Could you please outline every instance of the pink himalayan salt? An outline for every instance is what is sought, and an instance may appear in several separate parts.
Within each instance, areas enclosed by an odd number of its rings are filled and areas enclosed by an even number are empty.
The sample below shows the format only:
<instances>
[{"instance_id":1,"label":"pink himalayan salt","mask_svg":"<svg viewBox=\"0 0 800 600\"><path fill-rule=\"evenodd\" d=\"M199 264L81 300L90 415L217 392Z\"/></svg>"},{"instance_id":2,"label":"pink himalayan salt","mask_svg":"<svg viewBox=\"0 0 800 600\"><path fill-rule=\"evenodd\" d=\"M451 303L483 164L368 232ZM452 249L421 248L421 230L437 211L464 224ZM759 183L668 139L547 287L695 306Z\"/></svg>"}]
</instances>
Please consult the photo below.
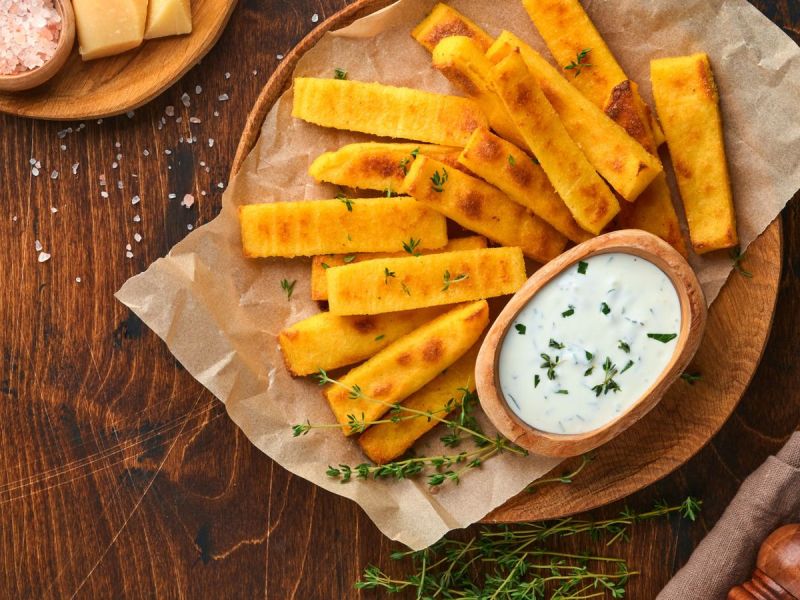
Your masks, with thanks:
<instances>
[{"instance_id":1,"label":"pink himalayan salt","mask_svg":"<svg viewBox=\"0 0 800 600\"><path fill-rule=\"evenodd\" d=\"M54 56L61 30L61 18L53 3L53 0L0 0L0 75L11 75L39 68Z\"/></svg>"}]
</instances>

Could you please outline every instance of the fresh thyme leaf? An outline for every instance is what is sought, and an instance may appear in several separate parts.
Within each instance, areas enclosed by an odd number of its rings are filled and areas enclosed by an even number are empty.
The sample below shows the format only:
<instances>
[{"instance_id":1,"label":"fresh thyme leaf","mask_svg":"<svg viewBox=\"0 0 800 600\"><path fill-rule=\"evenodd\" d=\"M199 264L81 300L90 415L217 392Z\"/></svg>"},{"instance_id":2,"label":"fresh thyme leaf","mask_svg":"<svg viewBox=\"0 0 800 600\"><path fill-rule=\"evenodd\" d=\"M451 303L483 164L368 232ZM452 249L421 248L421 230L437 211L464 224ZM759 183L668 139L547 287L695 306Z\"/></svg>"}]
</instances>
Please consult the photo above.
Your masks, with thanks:
<instances>
[{"instance_id":1,"label":"fresh thyme leaf","mask_svg":"<svg viewBox=\"0 0 800 600\"><path fill-rule=\"evenodd\" d=\"M585 356L587 360L588 361L592 361L595 355L588 351L585 351Z\"/></svg>"},{"instance_id":2,"label":"fresh thyme leaf","mask_svg":"<svg viewBox=\"0 0 800 600\"><path fill-rule=\"evenodd\" d=\"M550 344L548 344L550 348L559 349L564 349L565 345L564 344L557 341L552 338L550 338L549 343Z\"/></svg>"},{"instance_id":3,"label":"fresh thyme leaf","mask_svg":"<svg viewBox=\"0 0 800 600\"><path fill-rule=\"evenodd\" d=\"M413 150L410 153L412 157L416 158L418 155L420 151L420 148L418 147Z\"/></svg>"},{"instance_id":4,"label":"fresh thyme leaf","mask_svg":"<svg viewBox=\"0 0 800 600\"><path fill-rule=\"evenodd\" d=\"M584 261L579 261L577 270L579 274L586 274L588 267L588 263Z\"/></svg>"},{"instance_id":5,"label":"fresh thyme leaf","mask_svg":"<svg viewBox=\"0 0 800 600\"><path fill-rule=\"evenodd\" d=\"M345 264L349 264L353 262L356 258L356 254L350 254L343 257L343 261Z\"/></svg>"},{"instance_id":6,"label":"fresh thyme leaf","mask_svg":"<svg viewBox=\"0 0 800 600\"><path fill-rule=\"evenodd\" d=\"M745 269L742 263L745 257L745 253L741 252L740 247L735 248L731 249L730 254L731 259L733 262L733 268L746 278L753 278L753 273Z\"/></svg>"},{"instance_id":7,"label":"fresh thyme leaf","mask_svg":"<svg viewBox=\"0 0 800 600\"><path fill-rule=\"evenodd\" d=\"M385 334L381 334L375 337L375 341L380 341L384 339L385 338Z\"/></svg>"},{"instance_id":8,"label":"fresh thyme leaf","mask_svg":"<svg viewBox=\"0 0 800 600\"><path fill-rule=\"evenodd\" d=\"M608 315L611 311L611 309L606 302L602 302L600 310L604 315Z\"/></svg>"},{"instance_id":9,"label":"fresh thyme leaf","mask_svg":"<svg viewBox=\"0 0 800 600\"><path fill-rule=\"evenodd\" d=\"M516 165L516 160L513 155L509 154L507 159L510 166L512 166L512 167Z\"/></svg>"},{"instance_id":10,"label":"fresh thyme leaf","mask_svg":"<svg viewBox=\"0 0 800 600\"><path fill-rule=\"evenodd\" d=\"M290 300L293 294L295 286L297 282L296 279L290 282L286 279L282 279L280 284L282 289L287 295L287 300Z\"/></svg>"},{"instance_id":11,"label":"fresh thyme leaf","mask_svg":"<svg viewBox=\"0 0 800 600\"><path fill-rule=\"evenodd\" d=\"M618 374L618 369L608 356L602 366L604 373L604 378L603 382L591 388L599 398L601 394L606 395L609 391L618 392L622 389L613 378Z\"/></svg>"},{"instance_id":12,"label":"fresh thyme leaf","mask_svg":"<svg viewBox=\"0 0 800 600\"><path fill-rule=\"evenodd\" d=\"M592 67L593 65L585 61L592 49L588 48L584 49L577 53L576 59L564 67L564 70L573 70L575 73L575 77L579 76L584 68Z\"/></svg>"},{"instance_id":13,"label":"fresh thyme leaf","mask_svg":"<svg viewBox=\"0 0 800 600\"><path fill-rule=\"evenodd\" d=\"M411 159L407 157L400 160L399 165L404 175L408 175L408 164L410 163Z\"/></svg>"},{"instance_id":14,"label":"fresh thyme leaf","mask_svg":"<svg viewBox=\"0 0 800 600\"><path fill-rule=\"evenodd\" d=\"M352 212L353 208L353 203L355 202L351 199L344 197L339 199L341 200L340 201L346 205L348 212Z\"/></svg>"},{"instance_id":15,"label":"fresh thyme leaf","mask_svg":"<svg viewBox=\"0 0 800 600\"><path fill-rule=\"evenodd\" d=\"M396 273L392 271L390 271L388 267L384 269L385 281L385 285L388 285L389 278L394 278L396 277Z\"/></svg>"},{"instance_id":16,"label":"fresh thyme leaf","mask_svg":"<svg viewBox=\"0 0 800 600\"><path fill-rule=\"evenodd\" d=\"M443 192L444 185L448 180L448 174L445 168L443 166L441 175L437 169L431 177L432 186L433 190L439 193Z\"/></svg>"},{"instance_id":17,"label":"fresh thyme leaf","mask_svg":"<svg viewBox=\"0 0 800 600\"><path fill-rule=\"evenodd\" d=\"M627 353L630 353L630 348L629 344L622 340L619 340L619 343L618 348L622 350Z\"/></svg>"},{"instance_id":18,"label":"fresh thyme leaf","mask_svg":"<svg viewBox=\"0 0 800 600\"><path fill-rule=\"evenodd\" d=\"M331 267L327 264L328 263L322 262L321 265L322 268L327 270L328 269Z\"/></svg>"},{"instance_id":19,"label":"fresh thyme leaf","mask_svg":"<svg viewBox=\"0 0 800 600\"><path fill-rule=\"evenodd\" d=\"M694 383L702 380L702 374L698 372L699 373L695 373L683 372L680 377L685 381L691 385L694 385Z\"/></svg>"},{"instance_id":20,"label":"fresh thyme leaf","mask_svg":"<svg viewBox=\"0 0 800 600\"><path fill-rule=\"evenodd\" d=\"M571 316L575 313L575 308L573 305L569 305L567 310L563 311L561 314L562 318L565 318Z\"/></svg>"},{"instance_id":21,"label":"fresh thyme leaf","mask_svg":"<svg viewBox=\"0 0 800 600\"><path fill-rule=\"evenodd\" d=\"M677 333L672 333L668 334L664 333L648 333L647 337L663 343L667 343L678 337L677 336Z\"/></svg>"},{"instance_id":22,"label":"fresh thyme leaf","mask_svg":"<svg viewBox=\"0 0 800 600\"><path fill-rule=\"evenodd\" d=\"M534 377L534 388L538 387L538 386L540 382L540 376L537 374L535 374Z\"/></svg>"},{"instance_id":23,"label":"fresh thyme leaf","mask_svg":"<svg viewBox=\"0 0 800 600\"><path fill-rule=\"evenodd\" d=\"M448 270L446 270L443 275L443 286L442 291L448 290L451 284L458 283L464 281L469 278L469 274L463 273L459 274L454 277L453 278Z\"/></svg>"},{"instance_id":24,"label":"fresh thyme leaf","mask_svg":"<svg viewBox=\"0 0 800 600\"><path fill-rule=\"evenodd\" d=\"M407 285L403 282L401 282L401 284L402 290L407 294L405 295L411 296L411 292Z\"/></svg>"},{"instance_id":25,"label":"fresh thyme leaf","mask_svg":"<svg viewBox=\"0 0 800 600\"><path fill-rule=\"evenodd\" d=\"M559 363L560 357L551 358L547 353L541 353L540 356L543 361L539 368L547 369L547 376L549 380L553 380L556 378L555 369Z\"/></svg>"},{"instance_id":26,"label":"fresh thyme leaf","mask_svg":"<svg viewBox=\"0 0 800 600\"><path fill-rule=\"evenodd\" d=\"M625 372L634 365L634 361L633 360L629 360L620 372L620 374L624 373Z\"/></svg>"},{"instance_id":27,"label":"fresh thyme leaf","mask_svg":"<svg viewBox=\"0 0 800 600\"><path fill-rule=\"evenodd\" d=\"M521 335L525 335L526 331L526 325L519 323L515 325L515 327L516 331Z\"/></svg>"},{"instance_id":28,"label":"fresh thyme leaf","mask_svg":"<svg viewBox=\"0 0 800 600\"><path fill-rule=\"evenodd\" d=\"M420 256L420 252L417 248L421 242L421 238L416 240L412 237L411 237L408 242L403 242L402 245L404 251L414 256Z\"/></svg>"},{"instance_id":29,"label":"fresh thyme leaf","mask_svg":"<svg viewBox=\"0 0 800 600\"><path fill-rule=\"evenodd\" d=\"M555 392L557 394L567 395L569 394L568 390L562 389Z\"/></svg>"},{"instance_id":30,"label":"fresh thyme leaf","mask_svg":"<svg viewBox=\"0 0 800 600\"><path fill-rule=\"evenodd\" d=\"M594 366L591 366L584 372L583 376L588 376L592 374L594 369Z\"/></svg>"},{"instance_id":31,"label":"fresh thyme leaf","mask_svg":"<svg viewBox=\"0 0 800 600\"><path fill-rule=\"evenodd\" d=\"M334 71L334 75L335 79L339 80L343 80L347 79L347 72L345 69L339 68L335 68Z\"/></svg>"}]
</instances>

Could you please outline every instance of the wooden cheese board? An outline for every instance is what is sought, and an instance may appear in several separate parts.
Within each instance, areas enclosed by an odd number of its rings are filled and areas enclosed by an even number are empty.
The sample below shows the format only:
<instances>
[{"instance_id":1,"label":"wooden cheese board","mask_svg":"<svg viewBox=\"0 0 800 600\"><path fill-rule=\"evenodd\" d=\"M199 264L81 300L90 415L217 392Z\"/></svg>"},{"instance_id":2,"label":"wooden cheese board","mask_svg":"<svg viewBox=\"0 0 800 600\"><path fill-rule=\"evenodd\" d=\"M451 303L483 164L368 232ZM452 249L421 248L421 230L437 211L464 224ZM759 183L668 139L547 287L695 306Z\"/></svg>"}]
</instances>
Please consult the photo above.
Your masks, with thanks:
<instances>
[{"instance_id":1,"label":"wooden cheese board","mask_svg":"<svg viewBox=\"0 0 800 600\"><path fill-rule=\"evenodd\" d=\"M619 500L670 474L703 448L731 415L755 373L770 333L781 273L782 255L782 226L779 217L748 247L746 262L751 278L734 271L709 310L705 335L690 370L702 373L702 380L691 385L681 379L672 386L659 405L644 418L620 436L593 452L593 458L570 486L557 483L541 485L534 494L524 492L487 515L486 522L511 522L550 519L585 511ZM291 84L292 74L298 61L326 32L343 27L364 16L392 4L393 0L356 0L353 4L333 15L318 26L289 53L264 87L248 117L232 167L233 176L257 141L266 115L281 95ZM555 475L579 464L579 458L558 466Z\"/></svg>"},{"instance_id":2,"label":"wooden cheese board","mask_svg":"<svg viewBox=\"0 0 800 600\"><path fill-rule=\"evenodd\" d=\"M121 114L134 109L150 101L178 80L207 54L219 38L237 4L237 0L192 0L193 30L191 34L145 41L140 47L116 56L84 62L79 55L76 41L71 54L57 74L43 85L28 91L11 93L0 93L0 111L19 116L51 120L74 120L106 117Z\"/></svg>"}]
</instances>

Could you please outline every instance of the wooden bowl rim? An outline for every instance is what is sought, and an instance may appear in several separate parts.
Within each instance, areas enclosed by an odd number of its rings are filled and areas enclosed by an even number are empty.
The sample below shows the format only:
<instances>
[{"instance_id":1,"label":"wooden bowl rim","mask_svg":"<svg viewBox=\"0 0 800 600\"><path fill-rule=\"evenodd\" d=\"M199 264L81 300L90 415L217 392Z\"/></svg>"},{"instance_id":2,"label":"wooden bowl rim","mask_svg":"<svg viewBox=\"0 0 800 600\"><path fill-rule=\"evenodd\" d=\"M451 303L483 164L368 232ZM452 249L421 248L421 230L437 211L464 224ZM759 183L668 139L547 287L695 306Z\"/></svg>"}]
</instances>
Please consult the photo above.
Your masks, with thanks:
<instances>
[{"instance_id":1,"label":"wooden bowl rim","mask_svg":"<svg viewBox=\"0 0 800 600\"><path fill-rule=\"evenodd\" d=\"M0 75L0 91L7 91L12 92L28 90L43 84L54 76L61 69L68 59L74 45L76 36L76 27L74 11L70 0L55 0L54 5L62 20L62 25L57 45L52 57L40 67L12 75Z\"/></svg>"},{"instance_id":2,"label":"wooden bowl rim","mask_svg":"<svg viewBox=\"0 0 800 600\"><path fill-rule=\"evenodd\" d=\"M493 323L482 344L476 364L476 382L481 405L487 416L503 435L532 452L549 456L568 457L576 456L592 450L616 437L652 410L690 362L700 345L706 322L707 308L702 288L691 266L673 247L659 238L642 230L629 229L611 232L591 239L568 250L536 271L506 305ZM634 255L652 263L666 275L674 287L680 304L681 324L677 343L667 365L639 399L634 402L623 412L599 428L579 434L560 434L543 431L525 422L512 411L501 390L498 367L501 348L515 318L539 291L559 275L582 260L610 253L620 253Z\"/></svg>"},{"instance_id":3,"label":"wooden bowl rim","mask_svg":"<svg viewBox=\"0 0 800 600\"><path fill-rule=\"evenodd\" d=\"M763 336L759 341L758 357L743 383L741 391L736 399L713 426L707 438L687 454L668 458L669 463L656 475L622 486L614 481L615 492L602 497L593 494L590 501L584 501L577 509L560 503L556 507L549 505L542 509L538 508L546 492L542 490L527 503L528 511L520 518L518 509L513 508L515 497L486 515L481 522L494 523L505 523L558 518L594 509L621 499L663 479L681 467L705 447L729 419L753 379L766 347L773 322L783 264L783 226L779 215L760 236L775 236L778 249L777 261L778 267L771 290L769 317ZM274 104L288 87L294 67L305 52L312 47L327 31L344 27L360 17L389 6L395 0L358 0L326 19L302 39L288 54L264 86L248 116L232 166L231 178L237 173L246 157L257 143L265 117Z\"/></svg>"}]
</instances>

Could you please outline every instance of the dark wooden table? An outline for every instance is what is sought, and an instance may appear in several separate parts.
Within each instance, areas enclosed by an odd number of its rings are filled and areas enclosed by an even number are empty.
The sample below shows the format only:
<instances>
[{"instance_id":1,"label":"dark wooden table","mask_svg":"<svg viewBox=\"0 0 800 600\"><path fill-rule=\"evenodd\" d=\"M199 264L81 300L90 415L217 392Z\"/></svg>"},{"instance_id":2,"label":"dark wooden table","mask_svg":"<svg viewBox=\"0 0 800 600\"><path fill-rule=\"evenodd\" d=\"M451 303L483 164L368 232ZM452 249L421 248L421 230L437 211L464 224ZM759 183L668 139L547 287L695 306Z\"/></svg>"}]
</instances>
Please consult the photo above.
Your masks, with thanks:
<instances>
[{"instance_id":1,"label":"dark wooden table","mask_svg":"<svg viewBox=\"0 0 800 600\"><path fill-rule=\"evenodd\" d=\"M314 27L314 13L321 20L346 4L348 0L242 0L216 49L180 82L135 115L81 123L51 123L0 116L0 269L0 598L344 598L357 597L351 586L367 563L387 564L392 548L355 505L292 476L255 449L225 415L224 408L182 369L163 343L112 297L123 282L165 253L193 227L211 220L219 211L221 192L248 111L281 56ZM643 573L630 584L628 598L652 599L717 519L743 479L780 445L800 423L800 320L800 204L795 197L784 214L784 272L773 333L757 375L734 416L706 448L677 473L627 500L632 508L648 508L658 497L676 501L691 493L704 499L703 515L694 526L675 519L637 525L631 541L614 549ZM797 0L758 1L754 3L796 40L800 40L800 5ZM184 118L156 127L169 104ZM559 544L564 550L593 546L585 541L567 540ZM187 192L198 200L190 209L179 204ZM36 240L52 258L40 264ZM620 511L620 504L594 513L598 516ZM39 176L32 176L31 159L40 161ZM187 91L192 105L185 109L179 97ZM185 143L191 131L198 142Z\"/></svg>"}]
</instances>

